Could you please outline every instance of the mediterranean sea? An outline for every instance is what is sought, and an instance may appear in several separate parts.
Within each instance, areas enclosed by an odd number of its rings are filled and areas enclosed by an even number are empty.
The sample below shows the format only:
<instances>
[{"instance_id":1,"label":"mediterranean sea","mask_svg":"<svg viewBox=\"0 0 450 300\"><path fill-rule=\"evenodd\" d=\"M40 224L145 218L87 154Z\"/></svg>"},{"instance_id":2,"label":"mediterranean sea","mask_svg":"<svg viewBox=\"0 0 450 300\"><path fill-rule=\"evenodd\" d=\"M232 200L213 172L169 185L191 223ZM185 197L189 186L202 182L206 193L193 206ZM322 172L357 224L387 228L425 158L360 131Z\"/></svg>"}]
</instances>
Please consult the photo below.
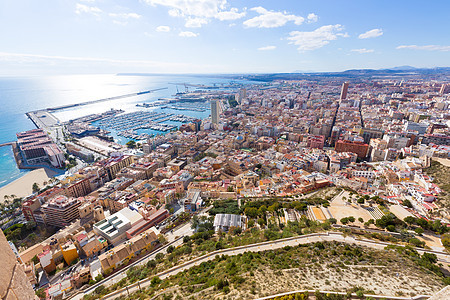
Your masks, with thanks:
<instances>
[{"instance_id":1,"label":"mediterranean sea","mask_svg":"<svg viewBox=\"0 0 450 300\"><path fill-rule=\"evenodd\" d=\"M147 94L126 98L118 99L56 112L54 115L61 121L67 121L74 118L94 113L100 113L112 108L122 109L126 112L138 110L136 103L148 103L163 97L172 97L176 92L185 92L185 86L172 84L173 83L204 84L208 85L217 84L229 84L231 79L210 75L206 76L186 75L147 75L143 76L121 75L68 75L64 76L32 77L0 77L0 144L17 140L15 133L36 128L24 113L31 111L68 104L78 103L159 88L168 88ZM27 170L19 170L16 165L12 151L10 146L0 147L0 188L26 174ZM207 117L209 113L199 115L195 112L177 111L165 111L169 113L183 114L198 117ZM189 91L195 89L188 86Z\"/></svg>"}]
</instances>

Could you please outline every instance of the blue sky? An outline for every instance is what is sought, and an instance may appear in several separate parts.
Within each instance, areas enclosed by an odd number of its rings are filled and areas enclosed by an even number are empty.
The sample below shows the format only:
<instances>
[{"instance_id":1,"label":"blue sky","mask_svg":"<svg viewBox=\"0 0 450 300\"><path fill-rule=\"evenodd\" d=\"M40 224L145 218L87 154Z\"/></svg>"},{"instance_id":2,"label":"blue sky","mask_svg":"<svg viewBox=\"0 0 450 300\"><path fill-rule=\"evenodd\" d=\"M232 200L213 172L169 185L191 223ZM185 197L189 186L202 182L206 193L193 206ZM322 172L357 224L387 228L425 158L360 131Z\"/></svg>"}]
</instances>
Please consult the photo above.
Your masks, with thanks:
<instances>
[{"instance_id":1,"label":"blue sky","mask_svg":"<svg viewBox=\"0 0 450 300\"><path fill-rule=\"evenodd\" d=\"M303 1L299 0L284 1L182 0L0 0L0 76L59 74L135 72L160 73L241 73L309 71L339 71L355 68L382 68L406 65L422 67L450 66L450 17L450 1L320 0Z\"/></svg>"}]
</instances>

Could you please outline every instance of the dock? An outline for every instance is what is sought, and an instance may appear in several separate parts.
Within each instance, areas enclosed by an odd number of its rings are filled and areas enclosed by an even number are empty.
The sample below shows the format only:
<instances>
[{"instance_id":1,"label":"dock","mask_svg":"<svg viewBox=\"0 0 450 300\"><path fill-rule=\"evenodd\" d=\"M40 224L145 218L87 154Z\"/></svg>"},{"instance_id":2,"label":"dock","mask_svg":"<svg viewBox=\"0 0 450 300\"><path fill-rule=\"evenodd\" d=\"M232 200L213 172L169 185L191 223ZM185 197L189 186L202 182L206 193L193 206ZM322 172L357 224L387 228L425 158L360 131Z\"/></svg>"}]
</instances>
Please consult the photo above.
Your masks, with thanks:
<instances>
[{"instance_id":1,"label":"dock","mask_svg":"<svg viewBox=\"0 0 450 300\"><path fill-rule=\"evenodd\" d=\"M2 143L1 142L0 147L8 146L12 146L16 143L14 142L5 142L7 143Z\"/></svg>"},{"instance_id":2,"label":"dock","mask_svg":"<svg viewBox=\"0 0 450 300\"><path fill-rule=\"evenodd\" d=\"M161 88L150 90L127 94L118 96L111 97L95 100L88 101L84 102L65 105L58 106L49 108L46 108L47 111L52 112L65 109L82 106L98 103L108 101L120 99L129 97L142 95L161 90L168 89L167 87L163 87L165 88Z\"/></svg>"}]
</instances>

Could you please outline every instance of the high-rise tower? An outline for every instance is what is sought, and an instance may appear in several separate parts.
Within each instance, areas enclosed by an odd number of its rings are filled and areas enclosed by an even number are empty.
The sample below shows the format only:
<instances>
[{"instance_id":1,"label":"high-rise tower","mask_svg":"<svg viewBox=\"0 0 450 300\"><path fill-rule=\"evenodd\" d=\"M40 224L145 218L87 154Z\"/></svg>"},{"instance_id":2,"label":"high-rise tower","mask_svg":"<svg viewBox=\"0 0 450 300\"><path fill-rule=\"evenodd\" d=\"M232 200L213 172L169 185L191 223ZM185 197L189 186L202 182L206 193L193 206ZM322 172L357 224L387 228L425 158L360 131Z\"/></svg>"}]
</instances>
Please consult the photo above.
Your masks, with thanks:
<instances>
[{"instance_id":1,"label":"high-rise tower","mask_svg":"<svg viewBox=\"0 0 450 300\"><path fill-rule=\"evenodd\" d=\"M341 91L340 100L345 100L347 97L348 88L349 84L348 82L344 82L342 85Z\"/></svg>"},{"instance_id":2,"label":"high-rise tower","mask_svg":"<svg viewBox=\"0 0 450 300\"><path fill-rule=\"evenodd\" d=\"M214 124L218 124L220 119L219 117L220 111L220 105L219 100L211 100L211 115L212 123Z\"/></svg>"}]
</instances>

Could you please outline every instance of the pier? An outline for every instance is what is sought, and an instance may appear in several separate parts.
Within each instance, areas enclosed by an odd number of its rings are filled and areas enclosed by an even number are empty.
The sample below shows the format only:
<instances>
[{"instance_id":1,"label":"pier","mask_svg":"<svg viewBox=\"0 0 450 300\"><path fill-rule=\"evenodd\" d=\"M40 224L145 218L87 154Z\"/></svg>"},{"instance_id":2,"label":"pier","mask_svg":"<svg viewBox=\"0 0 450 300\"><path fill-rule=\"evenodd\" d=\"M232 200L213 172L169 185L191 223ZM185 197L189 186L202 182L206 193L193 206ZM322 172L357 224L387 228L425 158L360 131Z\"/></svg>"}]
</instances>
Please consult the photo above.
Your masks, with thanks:
<instances>
[{"instance_id":1,"label":"pier","mask_svg":"<svg viewBox=\"0 0 450 300\"><path fill-rule=\"evenodd\" d=\"M8 146L12 146L16 143L14 142L5 142L7 143L2 143L1 142L0 147Z\"/></svg>"},{"instance_id":2,"label":"pier","mask_svg":"<svg viewBox=\"0 0 450 300\"><path fill-rule=\"evenodd\" d=\"M102 102L107 101L115 100L129 97L142 95L161 90L168 89L167 87L163 87L165 88L160 88L151 90L143 91L129 94L111 97L95 100L88 101L84 102L65 105L50 108L46 108L47 111L52 112L56 111L75 107L88 105Z\"/></svg>"}]
</instances>

